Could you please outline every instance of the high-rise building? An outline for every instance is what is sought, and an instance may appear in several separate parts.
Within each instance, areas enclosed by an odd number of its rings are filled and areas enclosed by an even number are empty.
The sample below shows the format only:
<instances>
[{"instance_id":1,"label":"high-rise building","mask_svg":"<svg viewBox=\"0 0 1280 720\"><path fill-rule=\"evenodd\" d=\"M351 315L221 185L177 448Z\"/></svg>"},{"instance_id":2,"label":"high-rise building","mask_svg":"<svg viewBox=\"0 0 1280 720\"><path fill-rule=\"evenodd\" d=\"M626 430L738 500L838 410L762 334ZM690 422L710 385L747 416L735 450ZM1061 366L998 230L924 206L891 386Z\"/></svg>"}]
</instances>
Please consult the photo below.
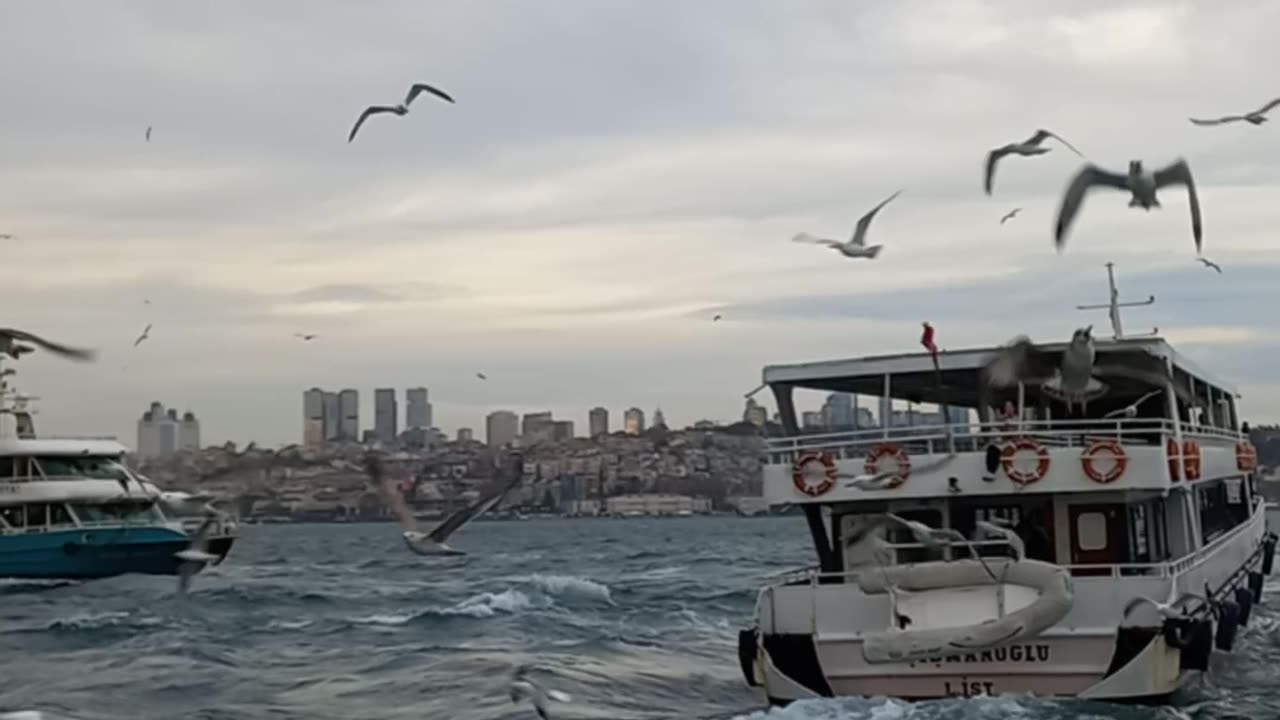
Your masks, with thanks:
<instances>
[{"instance_id":1,"label":"high-rise building","mask_svg":"<svg viewBox=\"0 0 1280 720\"><path fill-rule=\"evenodd\" d=\"M466 442L473 442L473 432L471 428L466 427L462 427L457 430L457 442L461 443Z\"/></svg>"},{"instance_id":2,"label":"high-rise building","mask_svg":"<svg viewBox=\"0 0 1280 720\"><path fill-rule=\"evenodd\" d=\"M512 444L518 433L519 418L515 413L504 410L500 410L490 413L486 418L486 442L491 447L499 447Z\"/></svg>"},{"instance_id":3,"label":"high-rise building","mask_svg":"<svg viewBox=\"0 0 1280 720\"><path fill-rule=\"evenodd\" d=\"M644 412L640 408L632 407L625 411L624 416L624 433L631 435L638 435L644 432L645 426Z\"/></svg>"},{"instance_id":4,"label":"high-rise building","mask_svg":"<svg viewBox=\"0 0 1280 720\"><path fill-rule=\"evenodd\" d=\"M422 387L406 389L406 412L405 425L406 429L423 428L433 427L432 407L429 401L427 388Z\"/></svg>"},{"instance_id":5,"label":"high-rise building","mask_svg":"<svg viewBox=\"0 0 1280 720\"><path fill-rule=\"evenodd\" d=\"M589 433L590 437L595 437L608 434L609 430L609 414L606 408L597 406L589 411Z\"/></svg>"},{"instance_id":6,"label":"high-rise building","mask_svg":"<svg viewBox=\"0 0 1280 720\"><path fill-rule=\"evenodd\" d=\"M340 425L339 436L342 442L355 442L359 440L359 394L357 390L348 388L339 391L339 407Z\"/></svg>"},{"instance_id":7,"label":"high-rise building","mask_svg":"<svg viewBox=\"0 0 1280 720\"><path fill-rule=\"evenodd\" d=\"M551 440L552 438L554 420L550 411L524 414L521 420L521 433L522 442L526 445L541 441Z\"/></svg>"},{"instance_id":8,"label":"high-rise building","mask_svg":"<svg viewBox=\"0 0 1280 720\"><path fill-rule=\"evenodd\" d=\"M763 427L767 419L767 410L752 398L748 398L746 404L743 415L743 421L756 425L758 427Z\"/></svg>"},{"instance_id":9,"label":"high-rise building","mask_svg":"<svg viewBox=\"0 0 1280 720\"><path fill-rule=\"evenodd\" d=\"M308 448L320 448L324 443L324 391L314 387L304 392L303 435L303 445Z\"/></svg>"},{"instance_id":10,"label":"high-rise building","mask_svg":"<svg viewBox=\"0 0 1280 720\"><path fill-rule=\"evenodd\" d=\"M667 427L664 415L660 407L655 409L652 420L652 426L655 427L660 426Z\"/></svg>"},{"instance_id":11,"label":"high-rise building","mask_svg":"<svg viewBox=\"0 0 1280 720\"><path fill-rule=\"evenodd\" d=\"M550 428L551 439L555 441L562 441L574 438L574 423L570 420L552 420Z\"/></svg>"},{"instance_id":12,"label":"high-rise building","mask_svg":"<svg viewBox=\"0 0 1280 720\"><path fill-rule=\"evenodd\" d=\"M143 413L137 425L137 454L143 458L151 458L169 456L180 450L198 450L200 446L199 422L192 412L186 412L180 419L175 409L165 409L160 402L152 402L148 410Z\"/></svg>"},{"instance_id":13,"label":"high-rise building","mask_svg":"<svg viewBox=\"0 0 1280 720\"><path fill-rule=\"evenodd\" d=\"M855 425L854 396L848 393L832 393L827 396L822 409L823 419L823 425L832 428L851 428Z\"/></svg>"},{"instance_id":14,"label":"high-rise building","mask_svg":"<svg viewBox=\"0 0 1280 720\"><path fill-rule=\"evenodd\" d=\"M803 411L801 418L801 422L802 428L811 430L816 429L820 429L826 427L825 422L824 413L819 411Z\"/></svg>"},{"instance_id":15,"label":"high-rise building","mask_svg":"<svg viewBox=\"0 0 1280 720\"><path fill-rule=\"evenodd\" d=\"M337 442L340 437L340 426L341 420L339 394L325 391L322 396L323 408L323 414L324 442L329 443Z\"/></svg>"},{"instance_id":16,"label":"high-rise building","mask_svg":"<svg viewBox=\"0 0 1280 720\"><path fill-rule=\"evenodd\" d=\"M379 442L390 445L396 441L398 434L398 407L394 388L377 388L374 393L375 405L375 414L374 432Z\"/></svg>"}]
</instances>

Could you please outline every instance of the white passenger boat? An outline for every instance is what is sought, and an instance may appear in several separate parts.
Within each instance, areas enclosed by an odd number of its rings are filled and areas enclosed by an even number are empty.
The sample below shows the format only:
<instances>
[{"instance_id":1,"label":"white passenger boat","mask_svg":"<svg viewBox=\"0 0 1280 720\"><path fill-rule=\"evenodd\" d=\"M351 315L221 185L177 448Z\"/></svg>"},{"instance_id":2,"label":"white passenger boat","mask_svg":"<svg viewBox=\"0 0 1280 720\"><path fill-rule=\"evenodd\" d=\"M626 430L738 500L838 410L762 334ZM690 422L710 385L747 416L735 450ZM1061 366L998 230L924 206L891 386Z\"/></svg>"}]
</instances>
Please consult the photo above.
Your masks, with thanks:
<instances>
[{"instance_id":1,"label":"white passenger boat","mask_svg":"<svg viewBox=\"0 0 1280 720\"><path fill-rule=\"evenodd\" d=\"M772 389L787 437L769 439L763 491L771 505L792 504L803 508L818 558L817 567L789 573L758 591L753 628L739 633L739 660L746 680L778 705L805 698L859 695L919 699L1012 693L1122 701L1160 701L1209 668L1213 651L1229 652L1260 596L1278 538L1266 529L1264 504L1255 482L1256 451L1239 429L1235 389L1188 361L1159 336L1097 341L1098 363L1125 364L1151 355L1163 360L1175 381L1188 382L1197 403L1189 410L1167 384L1159 389L1132 379L1108 380L1109 393L1072 412L1038 386L983 390L979 372L997 347L942 353L939 377L928 354L906 354L766 367L762 379ZM793 400L796 388L879 396L882 418L892 418L892 401L942 405L947 424L801 433ZM897 470L877 487L864 476ZM1010 418L992 419L1005 402L1015 405ZM1121 411L1146 395L1133 416ZM991 528L997 518L1006 521L1012 532ZM1061 352L1063 343L1036 347Z\"/></svg>"}]
</instances>

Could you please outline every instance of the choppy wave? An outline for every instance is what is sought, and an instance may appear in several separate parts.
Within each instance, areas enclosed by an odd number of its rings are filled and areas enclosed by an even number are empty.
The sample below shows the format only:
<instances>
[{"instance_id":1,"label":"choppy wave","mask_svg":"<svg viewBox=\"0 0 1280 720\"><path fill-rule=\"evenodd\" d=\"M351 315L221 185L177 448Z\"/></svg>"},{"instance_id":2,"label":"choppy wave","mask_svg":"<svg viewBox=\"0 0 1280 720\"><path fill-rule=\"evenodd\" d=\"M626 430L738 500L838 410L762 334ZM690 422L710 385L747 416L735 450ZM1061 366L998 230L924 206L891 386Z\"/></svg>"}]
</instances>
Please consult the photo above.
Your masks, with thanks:
<instances>
[{"instance_id":1,"label":"choppy wave","mask_svg":"<svg viewBox=\"0 0 1280 720\"><path fill-rule=\"evenodd\" d=\"M1008 697L909 704L885 698L804 701L770 711L739 676L735 631L748 623L760 577L812 561L802 518L674 520L479 522L460 533L457 544L471 554L458 560L423 558L407 553L392 525L247 527L227 563L198 577L190 596L177 596L173 577L125 577L85 583L0 583L0 652L4 681L0 686L0 713L39 709L48 717L97 720L197 718L239 720L442 718L476 720L535 717L530 707L512 705L503 685L513 666L533 662L547 684L571 693L575 702L556 708L564 718L767 720L973 720L1008 718L1056 720L1280 719L1280 696L1274 668L1280 665L1280 620L1268 596L1234 654L1215 656L1215 672L1171 709ZM1267 584L1267 593L1280 599L1280 582Z\"/></svg>"}]
</instances>

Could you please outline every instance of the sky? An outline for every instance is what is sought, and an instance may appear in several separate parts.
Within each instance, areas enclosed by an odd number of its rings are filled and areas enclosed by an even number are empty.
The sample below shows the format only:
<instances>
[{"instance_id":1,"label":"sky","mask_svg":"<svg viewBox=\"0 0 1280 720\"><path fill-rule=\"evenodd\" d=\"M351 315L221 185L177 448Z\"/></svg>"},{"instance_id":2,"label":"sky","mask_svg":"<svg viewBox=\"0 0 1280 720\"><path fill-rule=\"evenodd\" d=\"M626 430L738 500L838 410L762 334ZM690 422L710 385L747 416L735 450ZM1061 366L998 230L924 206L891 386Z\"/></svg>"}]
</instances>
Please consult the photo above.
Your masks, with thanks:
<instances>
[{"instance_id":1,"label":"sky","mask_svg":"<svg viewBox=\"0 0 1280 720\"><path fill-rule=\"evenodd\" d=\"M1184 353L1239 386L1246 420L1280 421L1280 380L1275 379L1279 246L1280 124L1193 127L1187 117L1247 112L1280 93L1262 80L1280 61L1280 4L1264 0L1223 3L847 0L550 0L178 3L37 1L0 3L0 233L6 310L2 324L100 350L93 365L38 354L22 362L19 389L39 397L41 433L112 434L132 445L137 418L153 400L199 415L205 442L299 443L304 389L356 387L362 394L362 424L372 424L372 388L428 386L440 428L482 427L490 410L551 411L584 427L589 407L662 409L671 425L737 417L766 364L917 350L921 320L933 323L941 347L995 346L1018 334L1058 341L1089 321L1106 331L1106 312L1080 313L1074 305L1107 301L1104 262L1115 261L1122 300L1157 295L1156 305L1126 311L1127 331L1159 330ZM1083 161L1060 145L1041 157L1004 159L988 197L980 180L986 151L1044 127L1062 135L1095 163L1121 172L1135 158L1156 166L1184 156L1196 175L1204 216L1204 254L1224 267L1221 276L1196 263L1184 190L1162 189L1160 210L1127 209L1127 195L1101 189L1090 194L1061 255L1051 241L1061 191ZM844 259L828 248L790 242L798 231L845 240L862 213L901 188L872 224L870 242L885 245L876 261ZM349 145L346 134L365 105L399 102L412 82L432 82L455 96L456 106L423 95L406 117L372 117ZM130 347L148 322L151 339Z\"/></svg>"}]
</instances>

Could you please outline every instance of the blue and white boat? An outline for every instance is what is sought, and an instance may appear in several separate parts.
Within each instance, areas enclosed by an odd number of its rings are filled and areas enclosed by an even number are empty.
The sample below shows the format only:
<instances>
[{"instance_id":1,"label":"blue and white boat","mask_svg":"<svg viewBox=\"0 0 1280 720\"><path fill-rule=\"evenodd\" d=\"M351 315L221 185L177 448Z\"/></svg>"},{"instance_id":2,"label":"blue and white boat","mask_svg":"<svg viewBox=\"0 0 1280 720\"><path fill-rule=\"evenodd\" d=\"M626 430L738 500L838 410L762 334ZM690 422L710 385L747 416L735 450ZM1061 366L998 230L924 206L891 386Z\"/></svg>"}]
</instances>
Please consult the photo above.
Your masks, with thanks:
<instances>
[{"instance_id":1,"label":"blue and white boat","mask_svg":"<svg viewBox=\"0 0 1280 720\"><path fill-rule=\"evenodd\" d=\"M126 447L112 439L37 438L28 403L32 399L11 391L12 368L0 373L0 577L30 579L95 579L130 573L176 575L181 561L174 554L188 547L191 519L166 515L161 490L125 465ZM221 517L210 532L209 552L224 559L237 536L235 522Z\"/></svg>"}]
</instances>

